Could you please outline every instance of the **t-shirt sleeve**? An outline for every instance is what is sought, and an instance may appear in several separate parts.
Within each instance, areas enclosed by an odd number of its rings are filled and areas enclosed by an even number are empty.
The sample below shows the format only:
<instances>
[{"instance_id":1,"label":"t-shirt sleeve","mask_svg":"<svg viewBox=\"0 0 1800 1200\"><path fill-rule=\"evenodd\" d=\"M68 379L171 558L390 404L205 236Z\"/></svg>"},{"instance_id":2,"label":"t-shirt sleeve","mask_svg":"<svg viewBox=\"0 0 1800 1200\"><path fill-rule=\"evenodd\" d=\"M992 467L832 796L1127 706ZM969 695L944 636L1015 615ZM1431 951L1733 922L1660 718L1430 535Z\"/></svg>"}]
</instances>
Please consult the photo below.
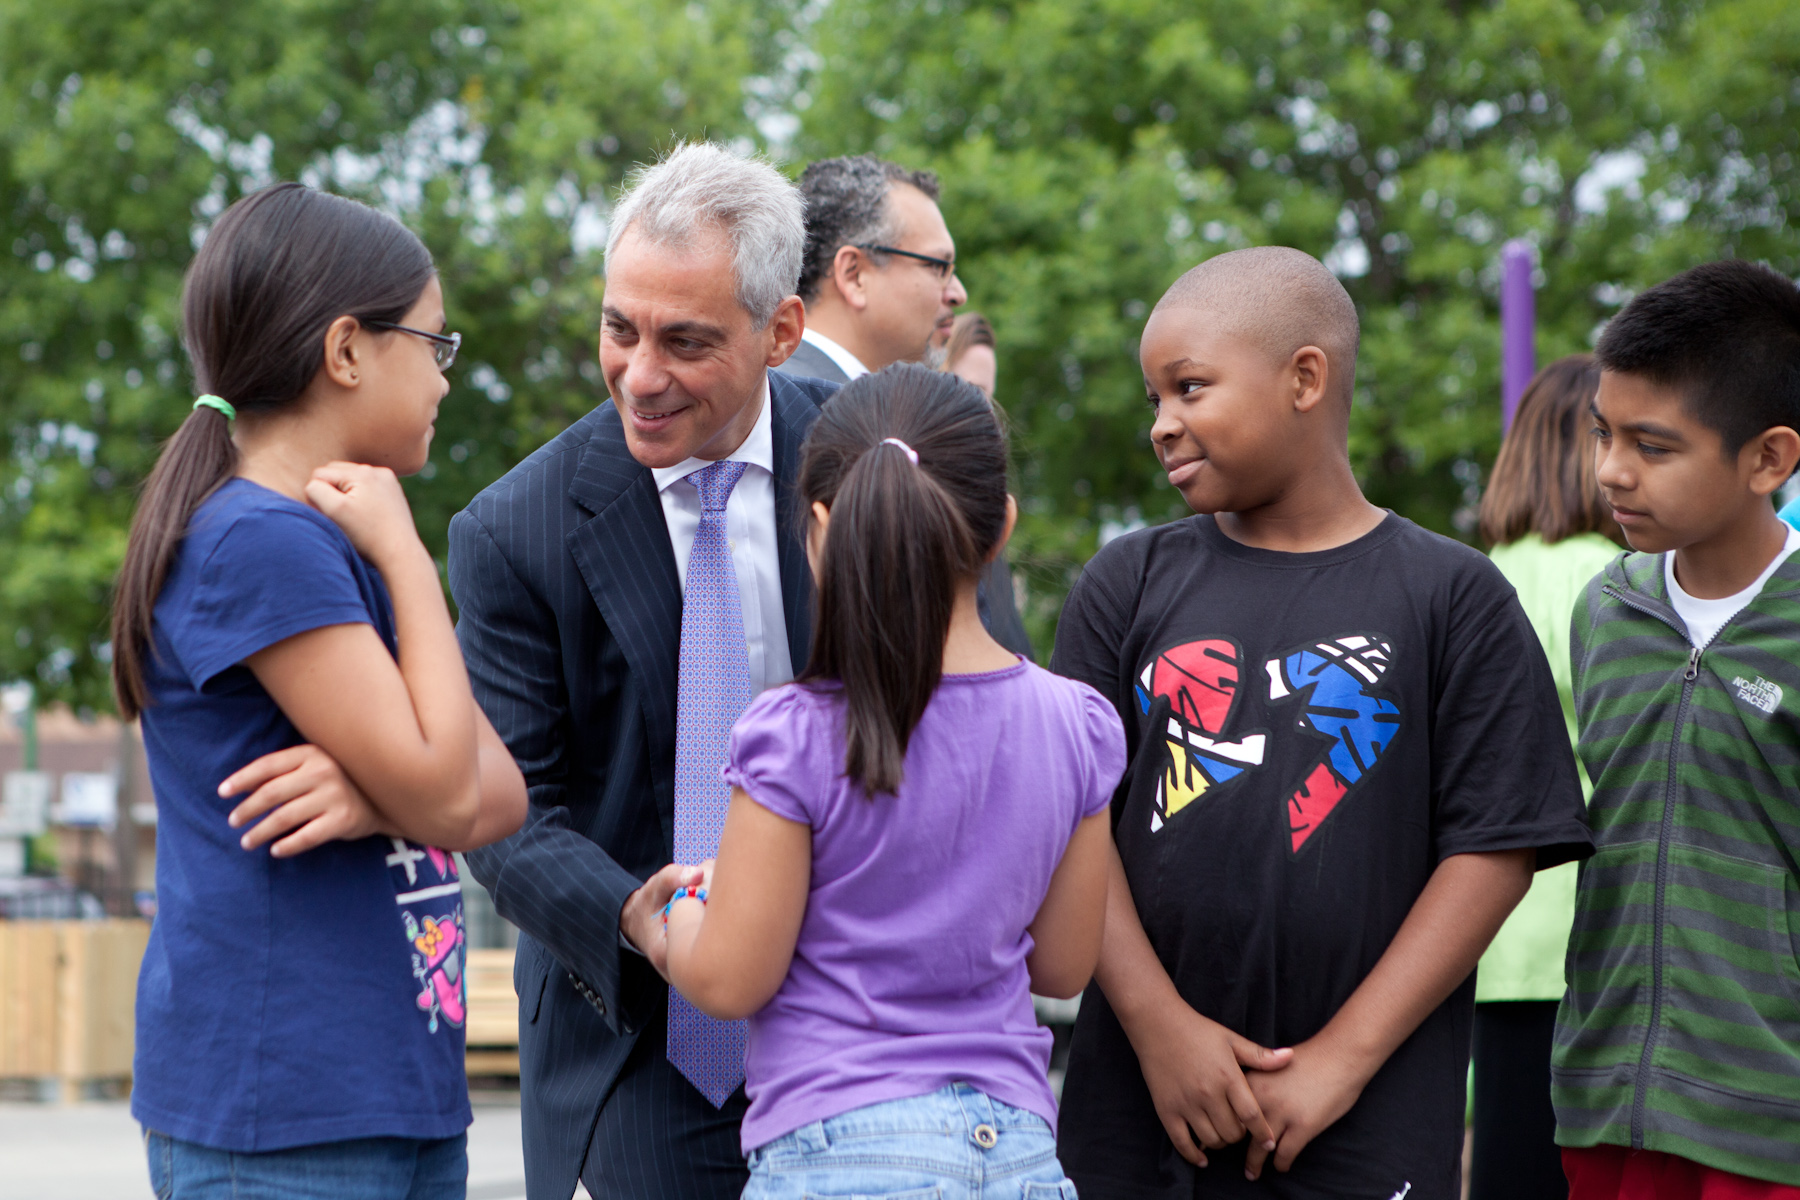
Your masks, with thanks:
<instances>
[{"instance_id":1,"label":"t-shirt sleeve","mask_svg":"<svg viewBox=\"0 0 1800 1200\"><path fill-rule=\"evenodd\" d=\"M1439 674L1432 742L1434 816L1432 834L1438 860L1460 853L1537 849L1539 870L1589 855L1593 846L1558 693L1541 644L1515 595L1495 568L1483 561L1454 604Z\"/></svg>"},{"instance_id":2,"label":"t-shirt sleeve","mask_svg":"<svg viewBox=\"0 0 1800 1200\"><path fill-rule=\"evenodd\" d=\"M812 758L819 744L831 740L807 736L811 716L802 685L792 684L766 692L757 697L732 729L727 762L721 769L721 777L731 786L742 788L757 804L780 817L817 828L823 815L815 810L822 800L821 776Z\"/></svg>"},{"instance_id":3,"label":"t-shirt sleeve","mask_svg":"<svg viewBox=\"0 0 1800 1200\"><path fill-rule=\"evenodd\" d=\"M176 654L194 686L202 690L222 673L264 649L297 634L332 625L374 622L350 565L347 543L303 514L275 509L250 511L236 518L201 566L189 603L170 635Z\"/></svg>"},{"instance_id":4,"label":"t-shirt sleeve","mask_svg":"<svg viewBox=\"0 0 1800 1200\"><path fill-rule=\"evenodd\" d=\"M1055 673L1088 685L1112 708L1114 719L1123 723L1132 706L1130 670L1122 664L1122 647L1132 620L1146 565L1138 536L1128 535L1103 548L1089 563L1070 592L1058 622L1050 669ZM1118 735L1122 749L1118 782L1111 796L1116 824L1128 799L1129 787L1123 777L1130 764L1127 727L1121 723Z\"/></svg>"},{"instance_id":5,"label":"t-shirt sleeve","mask_svg":"<svg viewBox=\"0 0 1800 1200\"><path fill-rule=\"evenodd\" d=\"M1087 684L1119 709L1126 701L1121 690L1120 648L1131 618L1129 607L1117 598L1122 570L1130 565L1122 555L1102 550L1088 565L1069 593L1058 622L1050 667L1054 673Z\"/></svg>"},{"instance_id":6,"label":"t-shirt sleeve","mask_svg":"<svg viewBox=\"0 0 1800 1200\"><path fill-rule=\"evenodd\" d=\"M1079 815L1083 819L1105 811L1111 802L1124 774L1126 759L1125 733L1119 716L1110 703L1090 688L1081 688L1082 712L1088 763L1086 786Z\"/></svg>"}]
</instances>

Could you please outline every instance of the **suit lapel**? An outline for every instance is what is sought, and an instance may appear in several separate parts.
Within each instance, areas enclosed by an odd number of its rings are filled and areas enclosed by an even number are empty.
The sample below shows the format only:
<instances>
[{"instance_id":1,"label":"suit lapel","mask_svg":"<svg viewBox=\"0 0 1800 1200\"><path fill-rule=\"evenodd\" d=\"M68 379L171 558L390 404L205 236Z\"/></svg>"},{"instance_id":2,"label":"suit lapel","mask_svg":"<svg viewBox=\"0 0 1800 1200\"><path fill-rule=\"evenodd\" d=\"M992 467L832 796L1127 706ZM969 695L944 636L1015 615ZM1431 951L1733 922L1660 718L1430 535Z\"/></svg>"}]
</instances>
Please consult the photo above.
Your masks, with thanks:
<instances>
[{"instance_id":1,"label":"suit lapel","mask_svg":"<svg viewBox=\"0 0 1800 1200\"><path fill-rule=\"evenodd\" d=\"M585 447L569 487L570 498L594 516L568 533L565 544L639 687L648 740L649 766L665 838L673 845L673 772L682 598L668 528L652 473L629 454L619 413L608 400L599 411L595 434ZM809 649L812 588L801 535L802 521L795 489L802 441L818 410L805 391L775 371L770 373L779 565L790 653L796 673L804 666Z\"/></svg>"},{"instance_id":2,"label":"suit lapel","mask_svg":"<svg viewBox=\"0 0 1800 1200\"><path fill-rule=\"evenodd\" d=\"M649 766L665 837L673 844L673 765L681 610L681 596L670 537L652 474L630 455L618 412L609 401L601 406L596 432L585 448L569 487L570 498L594 516L567 534L567 547L637 682L647 731Z\"/></svg>"},{"instance_id":3,"label":"suit lapel","mask_svg":"<svg viewBox=\"0 0 1800 1200\"><path fill-rule=\"evenodd\" d=\"M812 599L812 580L802 538L804 519L796 490L801 444L818 411L811 398L777 371L770 371L770 383L779 564L790 655L796 675L803 670L809 654Z\"/></svg>"}]
</instances>

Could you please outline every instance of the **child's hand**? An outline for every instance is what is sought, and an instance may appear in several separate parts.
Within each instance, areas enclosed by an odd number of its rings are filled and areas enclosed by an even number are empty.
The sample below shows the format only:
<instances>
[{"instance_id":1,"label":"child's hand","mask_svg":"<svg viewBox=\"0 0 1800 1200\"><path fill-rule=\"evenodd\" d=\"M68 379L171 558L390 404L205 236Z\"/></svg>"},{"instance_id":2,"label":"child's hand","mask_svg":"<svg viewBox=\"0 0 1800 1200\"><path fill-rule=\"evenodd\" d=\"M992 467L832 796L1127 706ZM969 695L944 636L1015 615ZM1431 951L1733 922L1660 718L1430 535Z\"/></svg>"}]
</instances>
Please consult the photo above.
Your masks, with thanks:
<instances>
[{"instance_id":1,"label":"child's hand","mask_svg":"<svg viewBox=\"0 0 1800 1200\"><path fill-rule=\"evenodd\" d=\"M698 883L701 876L700 868L673 862L662 868L628 896L621 910L620 929L624 937L645 957L660 976L667 980L667 944L661 911L677 889Z\"/></svg>"},{"instance_id":2,"label":"child's hand","mask_svg":"<svg viewBox=\"0 0 1800 1200\"><path fill-rule=\"evenodd\" d=\"M380 814L328 753L314 745L300 745L265 755L227 778L219 787L219 796L227 798L248 791L252 793L227 816L230 827L239 828L261 816L265 818L242 836L241 846L251 851L279 837L269 849L273 857L292 857L332 840L352 840L388 832Z\"/></svg>"},{"instance_id":3,"label":"child's hand","mask_svg":"<svg viewBox=\"0 0 1800 1200\"><path fill-rule=\"evenodd\" d=\"M1178 1152L1197 1167L1208 1165L1204 1149L1218 1149L1251 1135L1253 1154L1258 1144L1275 1145L1275 1136L1246 1077L1245 1069L1284 1073L1294 1051L1264 1048L1181 1004L1178 1012L1167 1012L1154 1034L1155 1053L1139 1053L1140 1063L1157 1112Z\"/></svg>"},{"instance_id":4,"label":"child's hand","mask_svg":"<svg viewBox=\"0 0 1800 1200\"><path fill-rule=\"evenodd\" d=\"M1317 1037L1294 1048L1290 1065L1276 1073L1251 1072L1248 1084L1275 1135L1274 1167L1286 1173L1307 1144L1344 1115L1356 1102L1370 1075ZM1253 1141L1248 1151L1245 1174L1253 1180L1258 1178L1271 1150Z\"/></svg>"},{"instance_id":5,"label":"child's hand","mask_svg":"<svg viewBox=\"0 0 1800 1200\"><path fill-rule=\"evenodd\" d=\"M391 560L395 555L422 548L408 504L395 473L387 468L337 461L315 469L304 491L311 504L341 527L358 551L377 564Z\"/></svg>"},{"instance_id":6,"label":"child's hand","mask_svg":"<svg viewBox=\"0 0 1800 1200\"><path fill-rule=\"evenodd\" d=\"M708 858L697 866L685 868L685 873L678 888L697 887L704 892L710 892L716 859ZM703 901L677 903L670 909L667 921L664 926L665 935L678 919L685 924L704 918L706 905Z\"/></svg>"}]
</instances>

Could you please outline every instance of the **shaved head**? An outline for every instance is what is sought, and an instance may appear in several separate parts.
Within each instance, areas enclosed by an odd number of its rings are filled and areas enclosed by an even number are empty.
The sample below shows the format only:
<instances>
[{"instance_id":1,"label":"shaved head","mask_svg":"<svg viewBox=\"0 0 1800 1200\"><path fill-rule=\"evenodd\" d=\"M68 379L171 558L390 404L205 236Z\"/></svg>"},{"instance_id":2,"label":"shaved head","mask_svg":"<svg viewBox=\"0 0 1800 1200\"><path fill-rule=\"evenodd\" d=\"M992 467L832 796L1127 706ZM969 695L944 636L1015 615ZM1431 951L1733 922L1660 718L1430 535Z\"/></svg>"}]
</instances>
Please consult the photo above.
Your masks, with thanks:
<instances>
[{"instance_id":1,"label":"shaved head","mask_svg":"<svg viewBox=\"0 0 1800 1200\"><path fill-rule=\"evenodd\" d=\"M1351 395L1360 334L1355 305L1337 278L1320 261L1303 251L1286 247L1258 247L1227 252L1204 261L1181 276L1157 303L1156 310L1179 309L1202 313L1219 322L1225 331L1258 345L1277 362L1286 363L1302 346L1316 346L1325 353L1330 367L1330 395L1347 403Z\"/></svg>"}]
</instances>

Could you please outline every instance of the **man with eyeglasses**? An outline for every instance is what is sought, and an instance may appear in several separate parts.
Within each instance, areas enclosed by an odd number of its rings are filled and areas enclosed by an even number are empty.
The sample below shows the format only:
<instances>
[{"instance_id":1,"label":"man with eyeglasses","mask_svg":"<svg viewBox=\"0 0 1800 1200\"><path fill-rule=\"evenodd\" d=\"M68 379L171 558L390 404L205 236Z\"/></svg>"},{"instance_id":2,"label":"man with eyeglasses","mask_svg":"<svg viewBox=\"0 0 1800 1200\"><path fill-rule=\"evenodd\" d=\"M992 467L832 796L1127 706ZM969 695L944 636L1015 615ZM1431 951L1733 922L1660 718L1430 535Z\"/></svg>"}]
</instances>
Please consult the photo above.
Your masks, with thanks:
<instances>
[{"instance_id":1,"label":"man with eyeglasses","mask_svg":"<svg viewBox=\"0 0 1800 1200\"><path fill-rule=\"evenodd\" d=\"M801 346L781 369L789 374L841 383L899 361L923 361L936 330L947 328L967 296L955 272L955 244L936 203L940 188L935 173L911 170L865 155L820 160L808 165L799 185L806 200L807 245L798 292L805 305L806 328Z\"/></svg>"},{"instance_id":2,"label":"man with eyeglasses","mask_svg":"<svg viewBox=\"0 0 1800 1200\"><path fill-rule=\"evenodd\" d=\"M899 361L923 361L946 344L957 308L968 300L956 272L955 244L938 206L939 182L934 172L908 169L866 154L813 161L806 169L799 185L806 202L806 248L798 290L806 311L801 344L779 371L841 384ZM1015 602L1010 567L1003 553L984 571L977 599L988 632L1008 648L1031 659L1033 651Z\"/></svg>"}]
</instances>

